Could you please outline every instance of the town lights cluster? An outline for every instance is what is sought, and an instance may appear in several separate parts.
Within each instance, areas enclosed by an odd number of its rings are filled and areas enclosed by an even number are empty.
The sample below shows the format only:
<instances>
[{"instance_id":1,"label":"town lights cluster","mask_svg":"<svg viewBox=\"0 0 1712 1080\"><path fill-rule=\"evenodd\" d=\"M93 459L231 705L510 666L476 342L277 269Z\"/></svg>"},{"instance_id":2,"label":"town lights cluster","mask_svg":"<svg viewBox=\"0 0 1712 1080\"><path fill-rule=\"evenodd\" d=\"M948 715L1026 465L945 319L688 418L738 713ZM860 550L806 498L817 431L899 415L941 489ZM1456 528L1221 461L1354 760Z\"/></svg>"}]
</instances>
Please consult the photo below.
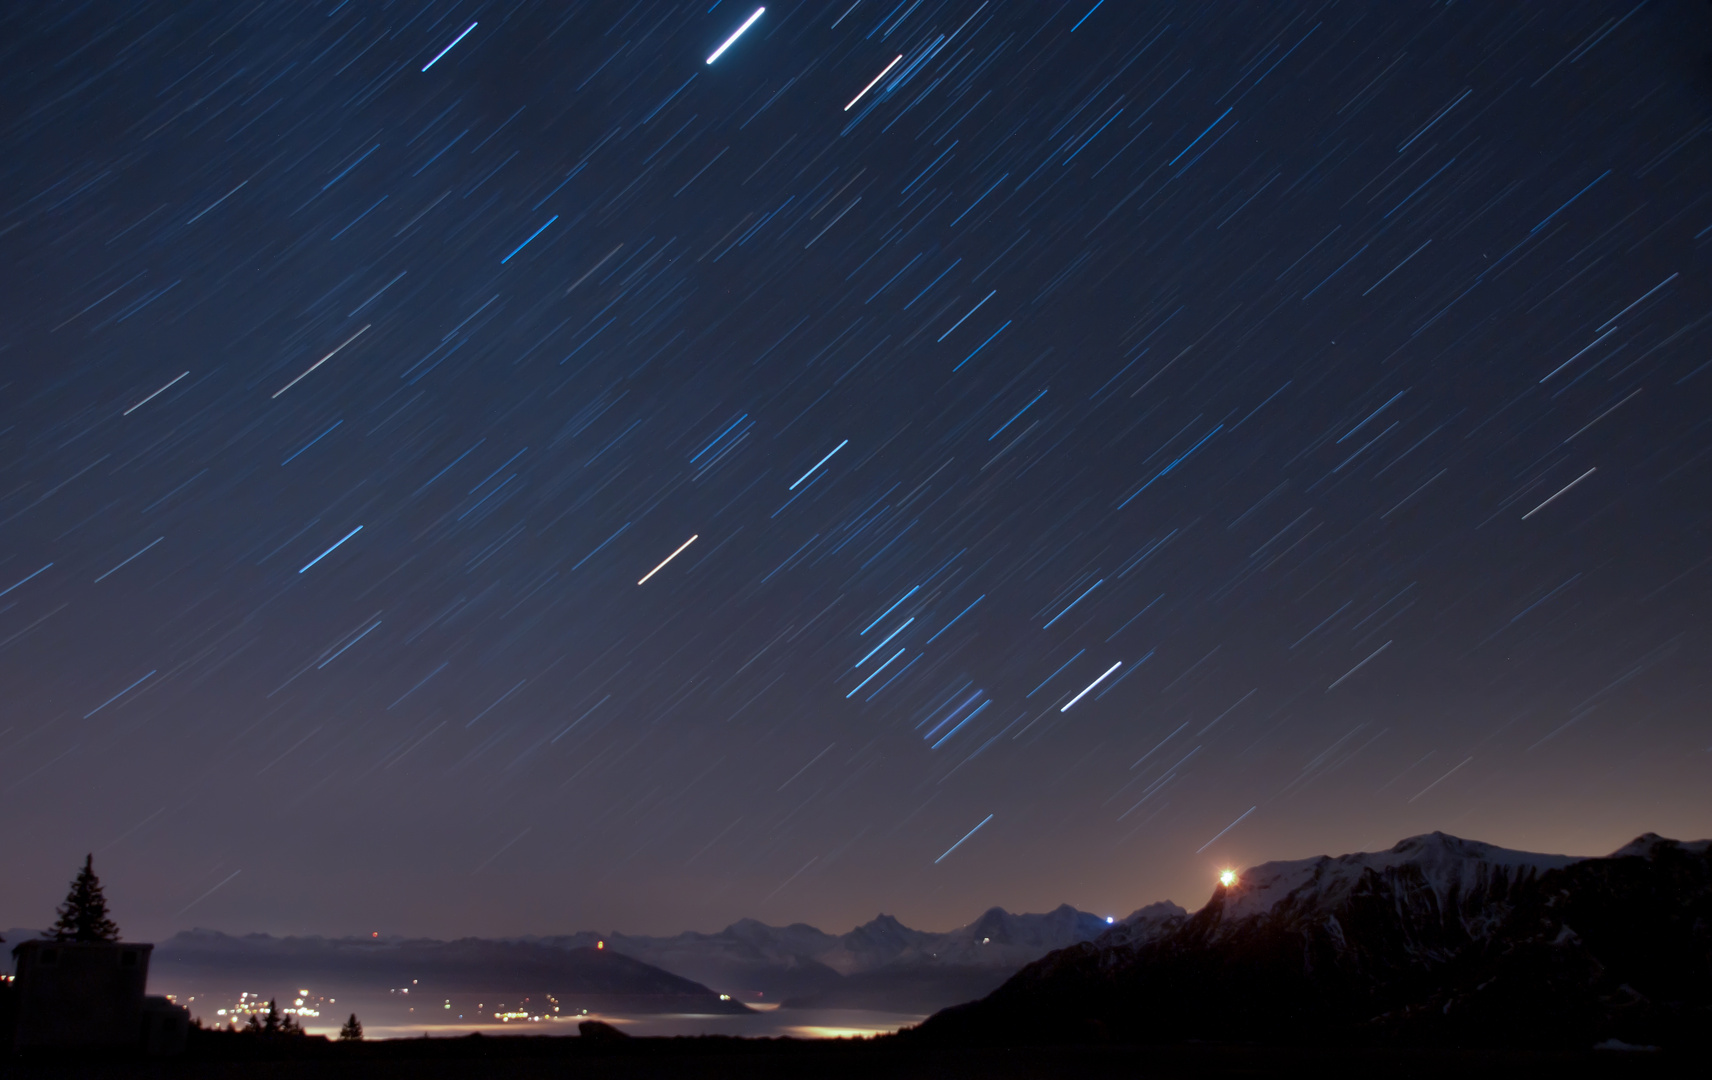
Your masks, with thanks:
<instances>
[{"instance_id":1,"label":"town lights cluster","mask_svg":"<svg viewBox=\"0 0 1712 1080\"><path fill-rule=\"evenodd\" d=\"M215 1010L217 1016L236 1021L246 1019L252 1015L263 1017L268 1013L270 998L258 993L242 992L236 1002L227 1007ZM292 1001L279 1010L282 1015L314 1019L321 1017L321 1006L335 1003L337 999L321 997L304 988L300 988Z\"/></svg>"}]
</instances>

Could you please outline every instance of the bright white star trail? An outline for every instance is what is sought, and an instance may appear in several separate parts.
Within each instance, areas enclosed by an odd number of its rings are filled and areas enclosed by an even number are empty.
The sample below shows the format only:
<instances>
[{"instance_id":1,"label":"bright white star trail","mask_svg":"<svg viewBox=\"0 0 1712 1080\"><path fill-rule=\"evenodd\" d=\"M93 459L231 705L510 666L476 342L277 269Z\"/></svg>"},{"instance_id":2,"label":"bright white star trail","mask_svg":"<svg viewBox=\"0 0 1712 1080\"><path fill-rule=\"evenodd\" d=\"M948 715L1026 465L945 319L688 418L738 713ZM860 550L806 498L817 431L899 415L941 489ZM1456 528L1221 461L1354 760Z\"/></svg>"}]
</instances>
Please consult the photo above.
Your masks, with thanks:
<instances>
[{"instance_id":1,"label":"bright white star trail","mask_svg":"<svg viewBox=\"0 0 1712 1080\"><path fill-rule=\"evenodd\" d=\"M642 585L657 573L693 543L699 536L693 535L640 579L637 584Z\"/></svg>"},{"instance_id":2,"label":"bright white star trail","mask_svg":"<svg viewBox=\"0 0 1712 1080\"><path fill-rule=\"evenodd\" d=\"M469 34L479 24L473 20L455 39L441 50L420 70L424 73L436 63Z\"/></svg>"},{"instance_id":3,"label":"bright white star trail","mask_svg":"<svg viewBox=\"0 0 1712 1080\"><path fill-rule=\"evenodd\" d=\"M765 11L765 7L759 7L706 59L706 64L711 65L728 49L760 18Z\"/></svg>"},{"instance_id":4,"label":"bright white star trail","mask_svg":"<svg viewBox=\"0 0 1712 1080\"><path fill-rule=\"evenodd\" d=\"M877 75L844 107L843 111L847 112L899 63L904 57L900 54Z\"/></svg>"}]
</instances>

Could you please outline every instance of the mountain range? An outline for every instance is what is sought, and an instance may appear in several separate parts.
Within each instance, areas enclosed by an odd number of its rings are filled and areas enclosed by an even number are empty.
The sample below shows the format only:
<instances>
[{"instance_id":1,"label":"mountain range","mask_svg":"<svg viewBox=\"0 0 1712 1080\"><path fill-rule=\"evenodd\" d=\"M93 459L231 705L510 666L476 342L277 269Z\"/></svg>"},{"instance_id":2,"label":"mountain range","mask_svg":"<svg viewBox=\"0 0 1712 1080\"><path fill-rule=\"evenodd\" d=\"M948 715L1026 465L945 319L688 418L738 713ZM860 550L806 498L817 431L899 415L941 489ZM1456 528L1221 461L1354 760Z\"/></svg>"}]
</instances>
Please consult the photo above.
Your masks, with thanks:
<instances>
[{"instance_id":1,"label":"mountain range","mask_svg":"<svg viewBox=\"0 0 1712 1080\"><path fill-rule=\"evenodd\" d=\"M1063 905L1045 914L1013 914L995 906L965 926L944 933L915 930L884 914L840 936L801 923L775 928L747 918L713 934L688 932L669 937L614 935L605 938L607 947L728 993L741 1001L780 1002L784 1008L857 1008L904 1013L925 1013L987 994L1028 963L1056 950L1094 939L1116 926L1100 917ZM1188 916L1181 908L1168 904L1143 909L1122 923ZM528 940L558 947L586 947L596 940L591 933Z\"/></svg>"},{"instance_id":2,"label":"mountain range","mask_svg":"<svg viewBox=\"0 0 1712 1080\"><path fill-rule=\"evenodd\" d=\"M1405 1044L1572 1046L1684 1045L1712 1031L1712 841L1684 843L1646 834L1607 857L1585 858L1527 853L1435 833L1404 840L1388 851L1263 864L1216 888L1208 904L1190 916L1122 926L1033 962L984 999L941 1011L904 1037L938 1043L1181 1042L1187 1040L1286 1043L1339 1041Z\"/></svg>"},{"instance_id":3,"label":"mountain range","mask_svg":"<svg viewBox=\"0 0 1712 1080\"><path fill-rule=\"evenodd\" d=\"M1063 906L1043 914L1012 914L994 907L966 926L942 933L915 930L884 914L840 936L801 923L777 928L746 918L715 933L687 932L668 937L591 933L503 940L273 938L198 930L177 934L156 948L152 973L158 980L205 986L310 984L385 996L420 978L424 992L544 992L574 1012L734 1014L750 1011L744 1002L793 1008L858 1008L933 1015L901 1038L931 1044L1242 1042L1493 1046L1682 1045L1712 1030L1712 841L1681 842L1646 834L1608 856L1585 858L1514 851L1437 832L1404 840L1388 851L1265 863L1242 872L1193 914L1170 902L1151 904L1118 921Z\"/></svg>"},{"instance_id":4,"label":"mountain range","mask_svg":"<svg viewBox=\"0 0 1712 1080\"><path fill-rule=\"evenodd\" d=\"M1112 931L1179 923L1188 914L1174 904L1155 904L1117 924L1066 905L1044 914L1013 914L993 907L971 923L945 933L915 930L884 914L842 935L833 935L802 923L776 927L745 918L715 933L686 932L662 937L591 932L519 939L457 939L278 937L262 934L232 935L201 929L179 933L156 946L151 964L151 981L162 986L242 989L298 983L337 987L341 996L385 994L416 981L438 993L547 993L591 1011L617 1014L746 1012L745 1002L789 1008L851 1008L919 1015L986 995L1032 960ZM9 941L35 936L34 931L8 931Z\"/></svg>"}]
</instances>

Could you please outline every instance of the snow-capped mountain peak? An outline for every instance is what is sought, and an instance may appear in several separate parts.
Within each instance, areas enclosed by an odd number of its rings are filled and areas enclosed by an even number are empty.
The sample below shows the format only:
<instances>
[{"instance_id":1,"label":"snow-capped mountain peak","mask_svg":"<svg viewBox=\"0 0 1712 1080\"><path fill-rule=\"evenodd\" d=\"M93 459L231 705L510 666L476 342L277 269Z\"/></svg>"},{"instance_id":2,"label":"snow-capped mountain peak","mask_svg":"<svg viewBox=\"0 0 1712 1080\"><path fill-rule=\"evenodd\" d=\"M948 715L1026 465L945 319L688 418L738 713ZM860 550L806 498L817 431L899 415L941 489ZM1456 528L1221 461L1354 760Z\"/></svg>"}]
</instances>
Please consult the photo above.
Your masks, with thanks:
<instances>
[{"instance_id":1,"label":"snow-capped mountain peak","mask_svg":"<svg viewBox=\"0 0 1712 1080\"><path fill-rule=\"evenodd\" d=\"M980 1002L943 1011L917 1029L923 1039L1013 1045L1020 1031L1049 1042L1101 1038L1146 1044L1194 1039L1234 1042L1389 1039L1443 1045L1543 1045L1586 1048L1610 1037L1632 1045L1702 1047L1712 1004L1705 929L1712 924L1712 842L1677 842L1646 834L1607 857L1582 858L1521 852L1435 833L1407 839L1387 851L1269 863L1252 868L1171 933L1135 942L1113 935L1045 956Z\"/></svg>"},{"instance_id":2,"label":"snow-capped mountain peak","mask_svg":"<svg viewBox=\"0 0 1712 1080\"><path fill-rule=\"evenodd\" d=\"M1329 910L1345 901L1371 873L1384 878L1406 877L1430 891L1441 909L1475 889L1487 887L1497 880L1514 881L1579 861L1579 857L1516 851L1435 832L1405 839L1386 851L1263 863L1242 872L1233 885L1216 890L1212 903L1220 905L1220 919L1227 927L1270 915L1302 915Z\"/></svg>"},{"instance_id":3,"label":"snow-capped mountain peak","mask_svg":"<svg viewBox=\"0 0 1712 1080\"><path fill-rule=\"evenodd\" d=\"M1159 901L1140 908L1110 927L1094 941L1098 948L1141 945L1179 930L1189 919L1189 911L1170 901Z\"/></svg>"},{"instance_id":4,"label":"snow-capped mountain peak","mask_svg":"<svg viewBox=\"0 0 1712 1080\"><path fill-rule=\"evenodd\" d=\"M1655 833L1647 832L1612 853L1611 858L1630 857L1656 858L1662 852L1668 850L1685 852L1691 854L1705 854L1712 840L1690 841L1686 842L1673 840L1662 837Z\"/></svg>"}]
</instances>

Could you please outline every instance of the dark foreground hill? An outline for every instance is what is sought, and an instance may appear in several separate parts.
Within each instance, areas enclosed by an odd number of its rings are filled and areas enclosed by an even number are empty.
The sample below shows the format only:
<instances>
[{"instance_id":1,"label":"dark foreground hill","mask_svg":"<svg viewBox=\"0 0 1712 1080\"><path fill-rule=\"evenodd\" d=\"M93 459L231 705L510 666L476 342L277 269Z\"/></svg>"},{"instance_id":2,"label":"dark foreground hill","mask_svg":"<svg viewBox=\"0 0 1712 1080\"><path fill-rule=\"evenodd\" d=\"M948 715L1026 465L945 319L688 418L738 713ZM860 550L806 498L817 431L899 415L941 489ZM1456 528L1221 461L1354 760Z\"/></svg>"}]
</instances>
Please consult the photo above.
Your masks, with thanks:
<instances>
[{"instance_id":1,"label":"dark foreground hill","mask_svg":"<svg viewBox=\"0 0 1712 1080\"><path fill-rule=\"evenodd\" d=\"M1712 1020L1712 842L1681 843L1648 834L1608 857L1584 859L1513 852L1436 833L1403 841L1388 852L1267 864L1250 870L1172 932L1140 943L1112 935L1056 952L1029 966L984 1000L942 1011L903 1037L936 1045L1058 1044L1100 1042L1168 1043L1189 1040L1291 1044L1335 1042L1402 1045L1589 1047L1604 1042L1672 1047L1704 1045Z\"/></svg>"},{"instance_id":2,"label":"dark foreground hill","mask_svg":"<svg viewBox=\"0 0 1712 1080\"><path fill-rule=\"evenodd\" d=\"M165 1080L498 1080L677 1080L869 1080L1149 1080L1286 1075L1383 1077L1387 1080L1424 1080L1531 1077L1633 1079L1694 1075L1703 1061L1675 1054L1598 1051L1423 1050L1376 1047L1136 1046L963 1047L923 1045L889 1037L867 1040L821 1040L702 1038L470 1037L339 1043L316 1039L267 1040L220 1032L196 1032L184 1058L152 1061L95 1060L61 1056L0 1060L0 1076L18 1080L114 1080L142 1076Z\"/></svg>"}]
</instances>

